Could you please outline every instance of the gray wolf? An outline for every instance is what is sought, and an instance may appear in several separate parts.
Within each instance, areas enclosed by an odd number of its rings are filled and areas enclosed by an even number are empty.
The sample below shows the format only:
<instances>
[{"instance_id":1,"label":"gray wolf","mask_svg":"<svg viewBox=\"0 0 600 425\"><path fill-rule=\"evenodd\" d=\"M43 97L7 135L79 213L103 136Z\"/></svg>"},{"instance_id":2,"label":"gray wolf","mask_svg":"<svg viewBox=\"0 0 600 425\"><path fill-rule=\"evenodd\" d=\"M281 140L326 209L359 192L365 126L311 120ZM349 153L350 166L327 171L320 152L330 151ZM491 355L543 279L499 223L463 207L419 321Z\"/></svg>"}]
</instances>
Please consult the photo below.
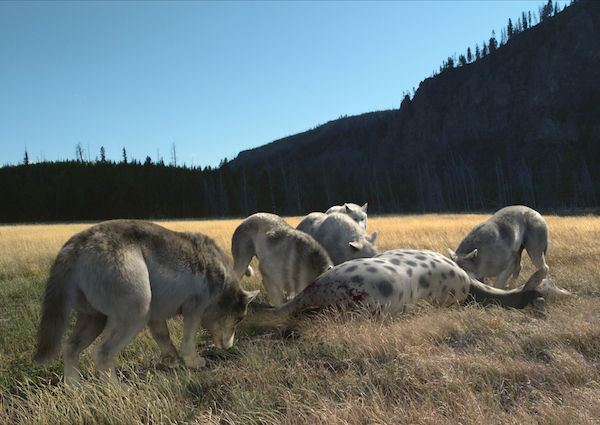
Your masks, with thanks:
<instances>
[{"instance_id":1,"label":"gray wolf","mask_svg":"<svg viewBox=\"0 0 600 425\"><path fill-rule=\"evenodd\" d=\"M330 207L324 214L342 213L347 215L355 221L361 227L366 231L367 223L367 208L368 204L366 202L362 207L356 204L352 203L346 203L343 205L338 205Z\"/></svg>"},{"instance_id":2,"label":"gray wolf","mask_svg":"<svg viewBox=\"0 0 600 425\"><path fill-rule=\"evenodd\" d=\"M71 237L60 250L52 267L46 287L38 333L36 360L41 363L51 360L59 350L61 339L69 324L70 311L74 309L77 314L75 326L63 350L65 381L78 381L79 375L77 369L80 353L102 334L101 341L94 354L96 366L103 373L114 378L114 358L147 324L160 349L163 360L169 364L178 363L179 357L170 339L166 319L178 314L183 314L184 328L181 357L187 367L201 367L206 363L196 352L196 332L201 325L211 333L216 346L227 349L233 345L235 325L246 315L248 304L258 292L246 292L241 287L228 258L209 237L198 233L185 233L175 232L149 222L126 220L115 220L97 224Z\"/></svg>"},{"instance_id":3,"label":"gray wolf","mask_svg":"<svg viewBox=\"0 0 600 425\"><path fill-rule=\"evenodd\" d=\"M319 275L330 267L332 263L325 249L309 235L293 228L277 215L266 213L256 213L244 220L233 233L231 250L234 261L234 269L236 276L240 278L249 269L248 265L255 255L259 260L259 270L262 276L264 285L271 303L277 306L284 302L286 295L291 298L297 294Z\"/></svg>"},{"instance_id":4,"label":"gray wolf","mask_svg":"<svg viewBox=\"0 0 600 425\"><path fill-rule=\"evenodd\" d=\"M548 268L545 259L548 243L548 229L545 221L539 213L529 207L516 205L503 208L498 211L490 218L474 227L460 243L455 252L448 249L451 258L474 278L480 280L486 277L497 277L493 285L497 288L502 288L511 274L514 280L518 277L521 269L521 255L524 248L536 268L547 276Z\"/></svg>"},{"instance_id":5,"label":"gray wolf","mask_svg":"<svg viewBox=\"0 0 600 425\"><path fill-rule=\"evenodd\" d=\"M376 231L369 235L353 220L347 214L335 213L325 215L325 218L318 226L308 229L308 233L318 242L324 247L334 264L339 264L350 259L371 257L377 254L377 248L375 244L378 232Z\"/></svg>"},{"instance_id":6,"label":"gray wolf","mask_svg":"<svg viewBox=\"0 0 600 425\"><path fill-rule=\"evenodd\" d=\"M338 205L330 207L325 213L317 212L313 212L309 214L300 222L296 228L309 234L314 235L317 229L320 225L327 217L329 214L336 213L346 214L360 226L364 230L366 230L367 224L367 202L361 208L359 205L352 203L345 203L344 205L338 206Z\"/></svg>"},{"instance_id":7,"label":"gray wolf","mask_svg":"<svg viewBox=\"0 0 600 425\"><path fill-rule=\"evenodd\" d=\"M405 311L418 302L423 300L435 305L444 306L456 305L471 300L484 304L497 304L507 307L522 308L538 300L543 302L540 293L534 289L542 282L543 275L540 271L536 272L524 286L510 290L502 290L488 286L472 278L453 262L441 254L425 250L406 250L398 249L385 252L374 257L351 260L335 266L321 275L292 300L276 309L264 310L256 315L258 320L266 319L259 314L265 314L274 318L286 319L302 310L335 306L350 309L362 306L373 312L381 312L394 315Z\"/></svg>"}]
</instances>

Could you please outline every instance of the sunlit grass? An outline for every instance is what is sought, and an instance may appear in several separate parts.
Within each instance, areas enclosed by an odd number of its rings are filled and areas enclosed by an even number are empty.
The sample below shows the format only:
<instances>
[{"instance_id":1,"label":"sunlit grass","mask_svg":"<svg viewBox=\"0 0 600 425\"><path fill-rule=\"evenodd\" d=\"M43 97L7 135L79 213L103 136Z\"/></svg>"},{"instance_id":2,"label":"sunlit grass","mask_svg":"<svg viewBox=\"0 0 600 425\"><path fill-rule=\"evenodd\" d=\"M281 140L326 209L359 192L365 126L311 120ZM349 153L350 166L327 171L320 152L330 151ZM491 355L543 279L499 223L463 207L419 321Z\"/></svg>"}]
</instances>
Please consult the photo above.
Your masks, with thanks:
<instances>
[{"instance_id":1,"label":"sunlit grass","mask_svg":"<svg viewBox=\"0 0 600 425\"><path fill-rule=\"evenodd\" d=\"M373 318L365 314L321 313L302 318L286 332L263 329L242 322L234 348L224 353L214 348L204 333L199 336L199 350L209 360L206 368L169 370L160 366L158 348L145 330L116 359L121 381L109 387L98 381L89 351L82 356L83 388L75 389L61 385L62 359L44 368L32 362L41 296L50 265L65 240L91 224L0 226L0 424L128 423L345 424L393 423L448 424L599 423L600 415L600 217L568 217L546 216L551 235L547 259L555 284L575 292L576 298L547 306L542 310L467 307L440 309L424 305L398 318ZM369 218L368 232L379 230L377 244L381 251L396 248L423 248L445 253L447 247L455 248L466 233L487 215L425 215ZM202 232L213 238L229 254L231 235L241 220L159 222L172 230ZM510 285L521 284L534 270L525 253L521 277ZM169 321L176 347L181 342L181 319ZM241 281L246 288L261 288L259 275ZM301 218L285 218L294 227Z\"/></svg>"}]
</instances>

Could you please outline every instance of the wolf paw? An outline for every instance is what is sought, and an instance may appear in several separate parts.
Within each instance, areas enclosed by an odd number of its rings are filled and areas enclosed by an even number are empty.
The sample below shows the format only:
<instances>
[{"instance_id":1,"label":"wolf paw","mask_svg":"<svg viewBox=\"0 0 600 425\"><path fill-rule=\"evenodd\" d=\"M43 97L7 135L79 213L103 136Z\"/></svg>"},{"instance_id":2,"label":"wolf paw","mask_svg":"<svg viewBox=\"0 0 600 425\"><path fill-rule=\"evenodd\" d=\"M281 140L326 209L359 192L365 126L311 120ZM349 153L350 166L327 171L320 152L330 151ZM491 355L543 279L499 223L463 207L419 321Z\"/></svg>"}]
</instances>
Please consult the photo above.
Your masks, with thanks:
<instances>
[{"instance_id":1,"label":"wolf paw","mask_svg":"<svg viewBox=\"0 0 600 425\"><path fill-rule=\"evenodd\" d=\"M185 366L191 368L201 368L206 366L206 360L202 357L198 355L191 357L185 357L183 358Z\"/></svg>"},{"instance_id":2,"label":"wolf paw","mask_svg":"<svg viewBox=\"0 0 600 425\"><path fill-rule=\"evenodd\" d=\"M179 366L181 362L178 356L168 355L164 355L166 356L161 356L160 363L169 368L175 368Z\"/></svg>"}]
</instances>

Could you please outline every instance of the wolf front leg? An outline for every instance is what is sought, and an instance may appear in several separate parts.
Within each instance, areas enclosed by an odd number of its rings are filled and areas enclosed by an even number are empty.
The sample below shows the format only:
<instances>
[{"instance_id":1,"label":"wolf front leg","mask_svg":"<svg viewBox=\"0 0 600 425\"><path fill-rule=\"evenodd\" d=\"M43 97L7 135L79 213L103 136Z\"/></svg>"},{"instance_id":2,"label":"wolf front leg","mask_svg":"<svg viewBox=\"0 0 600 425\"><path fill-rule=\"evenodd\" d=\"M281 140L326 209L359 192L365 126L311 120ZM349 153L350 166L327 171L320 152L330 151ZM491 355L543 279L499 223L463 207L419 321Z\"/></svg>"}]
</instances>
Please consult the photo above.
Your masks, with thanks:
<instances>
[{"instance_id":1,"label":"wolf front leg","mask_svg":"<svg viewBox=\"0 0 600 425\"><path fill-rule=\"evenodd\" d=\"M518 270L520 271L520 257L513 257L510 261L497 277L493 284L495 288L503 289L505 285L508 278ZM518 276L518 271L517 274Z\"/></svg>"},{"instance_id":2,"label":"wolf front leg","mask_svg":"<svg viewBox=\"0 0 600 425\"><path fill-rule=\"evenodd\" d=\"M200 368L206 366L206 360L199 355L196 348L196 335L201 323L201 315L196 312L189 312L184 315L184 332L181 350L181 356L186 366L193 368Z\"/></svg>"},{"instance_id":3,"label":"wolf front leg","mask_svg":"<svg viewBox=\"0 0 600 425\"><path fill-rule=\"evenodd\" d=\"M161 363L171 368L179 366L180 361L179 356L170 338L167 324L165 320L155 320L149 322L148 325L152 336L158 345L161 352Z\"/></svg>"}]
</instances>

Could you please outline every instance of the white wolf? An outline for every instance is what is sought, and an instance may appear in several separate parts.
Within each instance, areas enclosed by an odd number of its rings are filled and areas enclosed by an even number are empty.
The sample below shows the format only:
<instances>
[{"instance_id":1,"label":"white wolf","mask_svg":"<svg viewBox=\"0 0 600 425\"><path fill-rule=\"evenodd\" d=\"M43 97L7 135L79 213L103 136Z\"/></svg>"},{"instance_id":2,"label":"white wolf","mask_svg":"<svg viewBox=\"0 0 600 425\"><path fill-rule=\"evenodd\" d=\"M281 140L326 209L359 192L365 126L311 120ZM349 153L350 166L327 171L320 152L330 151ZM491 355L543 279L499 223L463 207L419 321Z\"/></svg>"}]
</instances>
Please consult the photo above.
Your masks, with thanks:
<instances>
[{"instance_id":1,"label":"white wolf","mask_svg":"<svg viewBox=\"0 0 600 425\"><path fill-rule=\"evenodd\" d=\"M418 302L423 300L435 305L444 306L454 305L472 300L482 304L498 304L506 307L523 308L530 304L544 303L536 287L542 282L543 274L540 270L534 274L524 286L510 290L502 290L488 286L472 278L462 269L441 254L425 250L406 250L398 249L384 252L375 257L351 260L335 266L320 276L292 300L278 308L256 310L256 316L251 319L258 322L277 323L278 319L284 320L303 310L317 308L325 308L333 306L349 309L360 307L366 308L373 312L382 312L395 315L405 311Z\"/></svg>"},{"instance_id":2,"label":"white wolf","mask_svg":"<svg viewBox=\"0 0 600 425\"><path fill-rule=\"evenodd\" d=\"M356 221L359 226L366 230L367 224L367 208L368 204L366 202L362 207L356 204L352 203L346 203L343 205L338 205L330 207L326 212L326 214L339 213L347 214L351 218Z\"/></svg>"},{"instance_id":3,"label":"white wolf","mask_svg":"<svg viewBox=\"0 0 600 425\"><path fill-rule=\"evenodd\" d=\"M338 206L338 205L330 207L325 213L317 212L313 212L309 214L300 222L296 228L309 234L314 235L317 229L323 221L327 218L328 214L337 213L346 214L352 219L364 230L366 230L367 224L367 215L366 213L368 204L366 202L361 208L359 205L352 203L345 203L344 205Z\"/></svg>"},{"instance_id":4,"label":"white wolf","mask_svg":"<svg viewBox=\"0 0 600 425\"><path fill-rule=\"evenodd\" d=\"M60 250L52 267L46 288L38 334L36 361L43 363L52 359L60 348L61 338L67 329L71 308L77 312L76 324L63 350L65 381L77 381L79 377L77 369L80 353L102 333L102 339L95 353L95 363L101 372L114 377L114 358L147 324L161 351L162 359L171 366L180 358L170 339L166 319L177 314L182 314L184 319L184 333L180 356L187 367L201 367L206 363L196 352L196 332L201 325L212 333L215 345L227 349L233 345L235 325L246 315L248 304L258 292L244 292L228 258L209 237L198 233L185 233L175 232L149 222L126 220L115 220L98 224L72 236Z\"/></svg>"},{"instance_id":5,"label":"white wolf","mask_svg":"<svg viewBox=\"0 0 600 425\"><path fill-rule=\"evenodd\" d=\"M338 264L348 260L358 258L371 257L377 254L377 248L375 243L378 233L377 231L369 235L353 220L347 214L335 213L327 214L325 219L316 227L308 229L308 233L318 242L324 247L334 264Z\"/></svg>"},{"instance_id":6,"label":"white wolf","mask_svg":"<svg viewBox=\"0 0 600 425\"><path fill-rule=\"evenodd\" d=\"M284 301L285 296L293 297L324 271L331 267L332 263L324 248L320 245L309 235L293 228L277 215L266 213L256 213L244 220L236 229L232 238L232 254L234 261L234 269L237 277L241 277L246 271L251 260L255 255L259 260L259 268L268 297L274 305L281 305Z\"/></svg>"},{"instance_id":7,"label":"white wolf","mask_svg":"<svg viewBox=\"0 0 600 425\"><path fill-rule=\"evenodd\" d=\"M495 288L502 288L511 274L514 280L518 277L521 269L521 255L524 248L534 265L547 277L548 268L545 259L548 243L548 229L545 221L539 213L532 209L525 206L509 206L499 210L490 218L474 227L461 242L455 252L448 249L451 258L462 268L475 278L481 280L486 277L497 277L494 283Z\"/></svg>"}]
</instances>

